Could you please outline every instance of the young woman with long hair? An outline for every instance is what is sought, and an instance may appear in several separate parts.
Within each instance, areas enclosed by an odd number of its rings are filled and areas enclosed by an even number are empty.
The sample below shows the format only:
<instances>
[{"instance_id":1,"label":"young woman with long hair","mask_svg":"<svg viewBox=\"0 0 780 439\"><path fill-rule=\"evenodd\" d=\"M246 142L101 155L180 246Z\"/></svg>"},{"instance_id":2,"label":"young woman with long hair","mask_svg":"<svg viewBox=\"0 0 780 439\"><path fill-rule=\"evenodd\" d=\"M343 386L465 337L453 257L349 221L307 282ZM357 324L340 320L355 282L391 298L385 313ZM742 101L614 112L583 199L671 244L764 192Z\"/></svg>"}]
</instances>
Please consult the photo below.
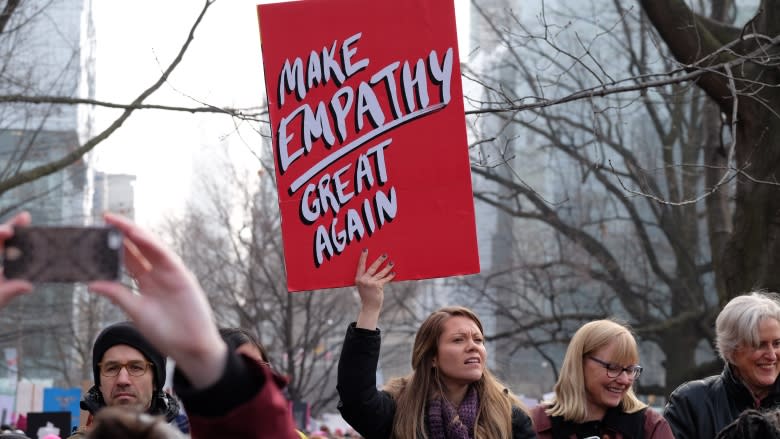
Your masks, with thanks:
<instances>
[{"instance_id":1,"label":"young woman with long hair","mask_svg":"<svg viewBox=\"0 0 780 439\"><path fill-rule=\"evenodd\" d=\"M384 254L366 269L367 251L360 256L356 278L361 307L357 321L348 328L339 363L338 378L339 408L344 419L366 439L530 439L536 437L529 418L516 397L491 374L487 367L487 356L481 322L472 311L464 307L446 307L432 313L422 324L416 334L412 354L412 372L405 377L393 379L381 392L376 386L376 374L380 345L380 332L377 326L384 296L383 288L394 276L393 265Z\"/></svg>"}]
</instances>

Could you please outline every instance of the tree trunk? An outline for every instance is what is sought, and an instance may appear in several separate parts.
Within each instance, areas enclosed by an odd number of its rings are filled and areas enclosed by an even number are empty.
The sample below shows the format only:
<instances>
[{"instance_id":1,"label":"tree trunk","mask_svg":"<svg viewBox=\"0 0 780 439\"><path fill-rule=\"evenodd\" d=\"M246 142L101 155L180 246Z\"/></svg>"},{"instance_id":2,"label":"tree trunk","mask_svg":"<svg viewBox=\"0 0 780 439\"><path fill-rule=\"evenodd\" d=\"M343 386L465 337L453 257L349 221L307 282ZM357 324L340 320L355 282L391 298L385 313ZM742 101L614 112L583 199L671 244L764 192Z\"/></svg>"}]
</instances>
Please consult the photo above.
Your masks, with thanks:
<instances>
[{"instance_id":1,"label":"tree trunk","mask_svg":"<svg viewBox=\"0 0 780 439\"><path fill-rule=\"evenodd\" d=\"M744 108L748 106L754 107L740 112L737 135L737 167L745 170L745 175L740 176L737 184L734 223L734 230L729 239L723 256L722 265L725 283L730 296L760 288L780 293L780 225L780 169L780 120L768 110L754 103L740 105ZM772 108L780 108L778 96L766 97Z\"/></svg>"},{"instance_id":2,"label":"tree trunk","mask_svg":"<svg viewBox=\"0 0 780 439\"><path fill-rule=\"evenodd\" d=\"M682 383L694 378L701 378L701 374L694 377L690 376L695 364L695 353L698 343L701 339L701 335L695 331L675 331L677 330L661 335L659 346L666 355L666 359L663 364L666 372L667 396L675 388L678 383Z\"/></svg>"},{"instance_id":3,"label":"tree trunk","mask_svg":"<svg viewBox=\"0 0 780 439\"><path fill-rule=\"evenodd\" d=\"M735 165L740 172L737 180L732 232L727 241L721 259L713 254L713 265L716 271L716 281L725 285L725 291L720 296L721 305L736 295L755 289L764 289L780 292L780 223L780 115L777 111L780 106L780 73L776 66L780 57L780 47L768 43L766 38L775 38L780 32L780 0L762 0L758 14L743 28L741 36L760 34L763 38L748 37L733 47L733 51L723 51L706 63L710 65L728 61L733 64L731 69L720 68L702 77L696 84L715 100L731 122L736 122ZM721 49L734 35L726 25L715 23L692 12L682 0L640 0L643 9L678 61L689 66ZM736 121L731 121L733 107L737 104Z\"/></svg>"}]
</instances>

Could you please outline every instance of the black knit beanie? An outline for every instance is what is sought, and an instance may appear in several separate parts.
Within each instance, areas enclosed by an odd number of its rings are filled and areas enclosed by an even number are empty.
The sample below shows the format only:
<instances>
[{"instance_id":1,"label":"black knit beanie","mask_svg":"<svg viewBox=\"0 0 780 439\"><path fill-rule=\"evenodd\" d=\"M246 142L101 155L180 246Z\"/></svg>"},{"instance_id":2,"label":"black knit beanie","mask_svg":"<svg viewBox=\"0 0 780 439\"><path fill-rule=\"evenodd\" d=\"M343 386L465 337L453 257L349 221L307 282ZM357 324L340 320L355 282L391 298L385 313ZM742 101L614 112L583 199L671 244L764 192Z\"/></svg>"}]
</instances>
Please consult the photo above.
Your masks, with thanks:
<instances>
[{"instance_id":1,"label":"black knit beanie","mask_svg":"<svg viewBox=\"0 0 780 439\"><path fill-rule=\"evenodd\" d=\"M92 362L95 385L100 387L100 372L98 364L101 362L105 352L115 345L127 345L136 349L142 353L146 359L154 365L155 390L161 390L166 380L166 357L157 351L143 336L132 322L121 322L106 327L98 336L93 347L93 351Z\"/></svg>"}]
</instances>

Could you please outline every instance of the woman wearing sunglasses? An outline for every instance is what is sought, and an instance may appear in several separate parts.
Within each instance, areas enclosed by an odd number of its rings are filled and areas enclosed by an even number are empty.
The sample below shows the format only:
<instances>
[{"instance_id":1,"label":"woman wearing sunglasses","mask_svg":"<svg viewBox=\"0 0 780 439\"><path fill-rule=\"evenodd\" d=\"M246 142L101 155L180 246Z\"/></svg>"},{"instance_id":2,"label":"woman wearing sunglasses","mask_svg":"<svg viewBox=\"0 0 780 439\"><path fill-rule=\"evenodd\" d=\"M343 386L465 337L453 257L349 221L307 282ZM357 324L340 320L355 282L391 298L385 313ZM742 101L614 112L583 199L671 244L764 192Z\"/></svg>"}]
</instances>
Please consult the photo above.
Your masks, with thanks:
<instances>
[{"instance_id":1,"label":"woman wearing sunglasses","mask_svg":"<svg viewBox=\"0 0 780 439\"><path fill-rule=\"evenodd\" d=\"M674 439L671 429L662 416L637 399L632 388L634 381L641 375L642 367L638 365L638 351L636 341L627 327L611 320L598 320L586 324L576 332L567 349L558 380L554 388L555 395L551 401L543 403L531 410L534 427L540 439L579 439L591 437L617 439Z\"/></svg>"}]
</instances>

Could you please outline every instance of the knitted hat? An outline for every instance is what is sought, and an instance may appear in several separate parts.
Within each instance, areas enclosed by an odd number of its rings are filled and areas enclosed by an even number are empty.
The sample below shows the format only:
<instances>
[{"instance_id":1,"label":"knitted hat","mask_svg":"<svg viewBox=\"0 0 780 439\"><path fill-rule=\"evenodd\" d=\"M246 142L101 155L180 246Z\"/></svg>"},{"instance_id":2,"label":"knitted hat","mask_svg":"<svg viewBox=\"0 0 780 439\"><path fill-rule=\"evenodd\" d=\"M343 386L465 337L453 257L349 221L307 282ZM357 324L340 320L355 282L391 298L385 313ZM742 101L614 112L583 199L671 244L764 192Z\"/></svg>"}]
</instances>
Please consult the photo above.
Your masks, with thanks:
<instances>
[{"instance_id":1,"label":"knitted hat","mask_svg":"<svg viewBox=\"0 0 780 439\"><path fill-rule=\"evenodd\" d=\"M132 322L121 322L106 327L98 336L93 347L93 353L92 362L95 385L100 387L100 372L98 364L101 362L106 351L112 347L118 345L127 345L140 351L146 359L154 365L154 380L156 390L160 390L164 384L166 379L166 357L157 351L143 336Z\"/></svg>"}]
</instances>

